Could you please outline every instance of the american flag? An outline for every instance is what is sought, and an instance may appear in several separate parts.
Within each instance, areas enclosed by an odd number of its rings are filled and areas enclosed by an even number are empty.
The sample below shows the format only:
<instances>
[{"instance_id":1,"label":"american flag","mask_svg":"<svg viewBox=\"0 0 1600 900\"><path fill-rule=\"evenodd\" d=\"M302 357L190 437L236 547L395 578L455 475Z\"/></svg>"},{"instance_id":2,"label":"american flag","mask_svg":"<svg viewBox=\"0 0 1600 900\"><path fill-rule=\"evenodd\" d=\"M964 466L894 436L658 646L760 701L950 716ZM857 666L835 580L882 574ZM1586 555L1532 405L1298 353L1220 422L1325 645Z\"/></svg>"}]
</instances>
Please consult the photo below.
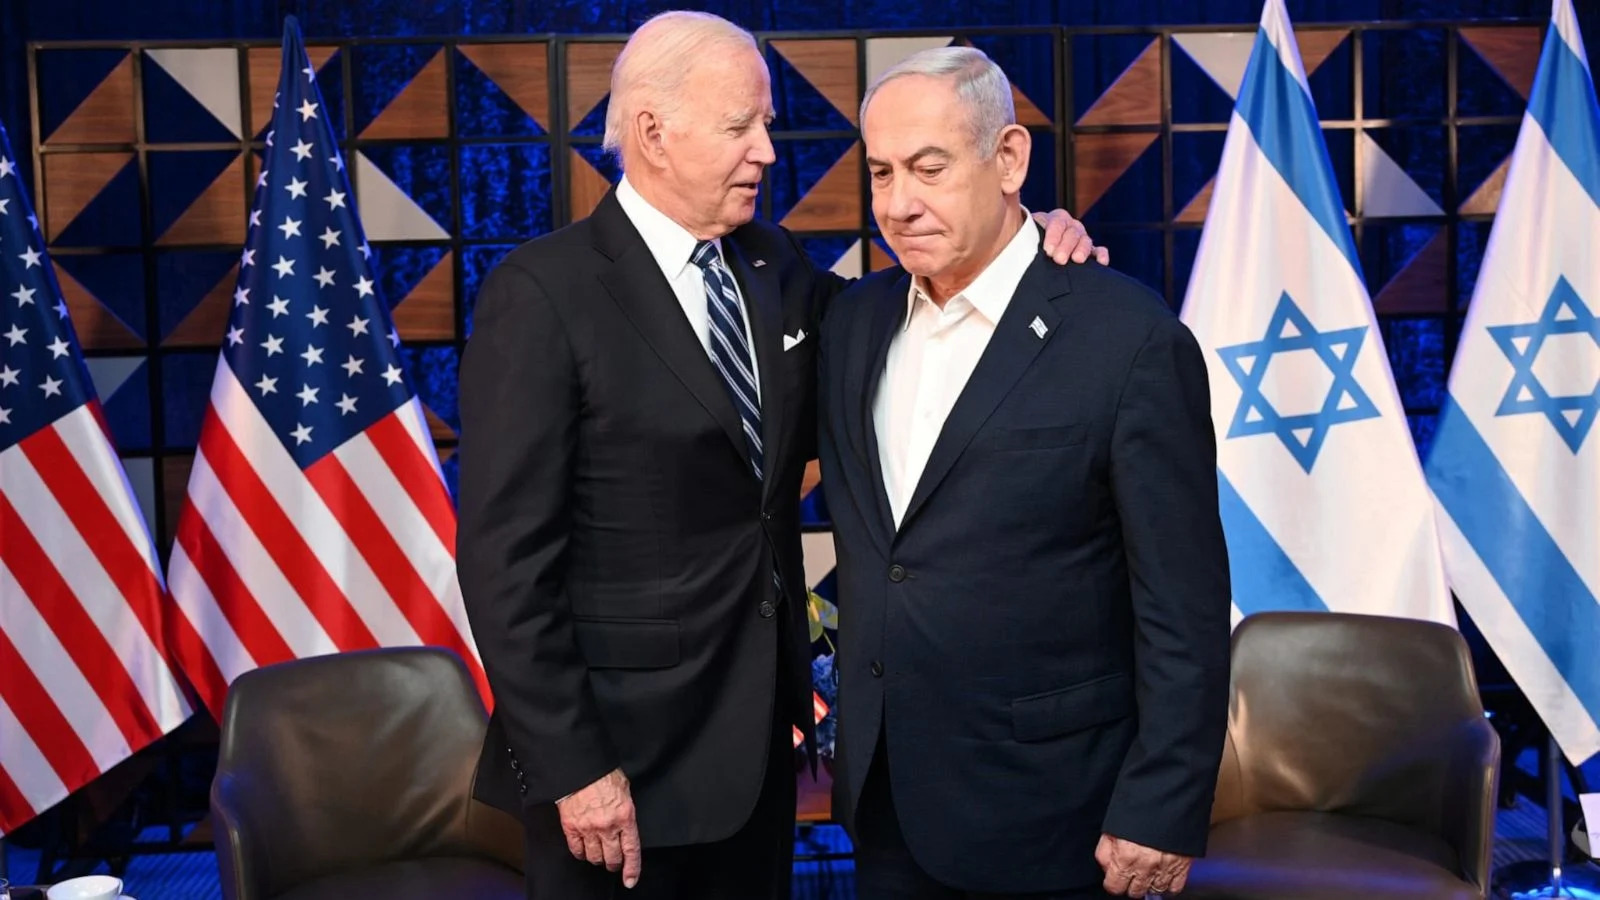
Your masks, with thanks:
<instances>
[{"instance_id":1,"label":"american flag","mask_svg":"<svg viewBox=\"0 0 1600 900\"><path fill-rule=\"evenodd\" d=\"M813 708L814 724L820 724L827 716L830 710L828 706L819 693L813 690ZM802 745L805 739L804 732L796 726L792 726L793 736L793 746L797 749Z\"/></svg>"},{"instance_id":2,"label":"american flag","mask_svg":"<svg viewBox=\"0 0 1600 900\"><path fill-rule=\"evenodd\" d=\"M4 129L0 125L0 836L8 833L183 722L190 713L170 664L168 606L152 542L111 441Z\"/></svg>"},{"instance_id":3,"label":"american flag","mask_svg":"<svg viewBox=\"0 0 1600 900\"><path fill-rule=\"evenodd\" d=\"M172 598L203 641L180 649L183 668L210 710L220 714L229 682L249 669L279 661L374 647L426 644L447 647L464 659L487 703L489 691L470 633L455 574L455 514L418 401L401 365L400 341L377 287L340 152L293 17L285 22L281 74L232 308L168 569Z\"/></svg>"}]
</instances>

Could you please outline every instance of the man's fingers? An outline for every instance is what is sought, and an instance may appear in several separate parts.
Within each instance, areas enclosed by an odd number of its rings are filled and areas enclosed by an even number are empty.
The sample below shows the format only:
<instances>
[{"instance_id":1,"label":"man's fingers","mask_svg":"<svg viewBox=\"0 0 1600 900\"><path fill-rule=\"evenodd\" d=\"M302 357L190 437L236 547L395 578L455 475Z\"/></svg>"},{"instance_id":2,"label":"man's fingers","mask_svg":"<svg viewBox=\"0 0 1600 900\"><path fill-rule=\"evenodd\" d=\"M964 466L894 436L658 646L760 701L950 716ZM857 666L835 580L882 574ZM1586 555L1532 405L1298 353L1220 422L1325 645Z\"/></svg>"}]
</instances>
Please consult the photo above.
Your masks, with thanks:
<instances>
[{"instance_id":1,"label":"man's fingers","mask_svg":"<svg viewBox=\"0 0 1600 900\"><path fill-rule=\"evenodd\" d=\"M1181 892L1187 884L1187 877L1189 869L1186 865L1180 869L1172 879L1166 892L1174 894Z\"/></svg>"},{"instance_id":2,"label":"man's fingers","mask_svg":"<svg viewBox=\"0 0 1600 900\"><path fill-rule=\"evenodd\" d=\"M1151 889L1150 870L1141 867L1133 870L1125 892L1129 897L1142 899Z\"/></svg>"},{"instance_id":3,"label":"man's fingers","mask_svg":"<svg viewBox=\"0 0 1600 900\"><path fill-rule=\"evenodd\" d=\"M578 832L571 829L564 828L563 830L570 853L577 859L582 860L586 858L586 853L585 844L582 835Z\"/></svg>"},{"instance_id":4,"label":"man's fingers","mask_svg":"<svg viewBox=\"0 0 1600 900\"><path fill-rule=\"evenodd\" d=\"M614 831L601 834L600 838L605 865L607 869L613 872L617 872L621 870L623 862L623 854L619 832Z\"/></svg>"},{"instance_id":5,"label":"man's fingers","mask_svg":"<svg viewBox=\"0 0 1600 900\"><path fill-rule=\"evenodd\" d=\"M642 872L642 852L636 824L629 822L623 829L621 833L621 846L624 858L622 873L622 878L624 886L630 889L636 885Z\"/></svg>"},{"instance_id":6,"label":"man's fingers","mask_svg":"<svg viewBox=\"0 0 1600 900\"><path fill-rule=\"evenodd\" d=\"M1100 265L1109 266L1109 252L1108 248L1101 246L1094 247L1095 258Z\"/></svg>"},{"instance_id":7,"label":"man's fingers","mask_svg":"<svg viewBox=\"0 0 1600 900\"><path fill-rule=\"evenodd\" d=\"M1114 864L1106 867L1106 876L1103 882L1103 886L1106 892L1114 896L1119 896L1127 893L1130 880L1127 871Z\"/></svg>"},{"instance_id":8,"label":"man's fingers","mask_svg":"<svg viewBox=\"0 0 1600 900\"><path fill-rule=\"evenodd\" d=\"M583 838L585 847L585 858L592 864L599 865L605 863L604 850L601 840L596 834L590 832L584 834Z\"/></svg>"}]
</instances>

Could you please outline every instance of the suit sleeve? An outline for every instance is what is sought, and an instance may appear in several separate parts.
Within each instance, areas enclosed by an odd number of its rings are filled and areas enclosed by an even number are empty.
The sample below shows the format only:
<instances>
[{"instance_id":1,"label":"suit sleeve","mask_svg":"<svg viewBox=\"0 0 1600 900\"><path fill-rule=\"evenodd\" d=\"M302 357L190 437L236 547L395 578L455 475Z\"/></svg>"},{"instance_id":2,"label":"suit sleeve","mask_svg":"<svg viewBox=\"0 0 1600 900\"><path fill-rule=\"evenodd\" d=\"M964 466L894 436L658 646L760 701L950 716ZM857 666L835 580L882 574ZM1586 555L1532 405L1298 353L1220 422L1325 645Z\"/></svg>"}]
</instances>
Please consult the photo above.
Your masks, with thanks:
<instances>
[{"instance_id":1,"label":"suit sleeve","mask_svg":"<svg viewBox=\"0 0 1600 900\"><path fill-rule=\"evenodd\" d=\"M576 646L564 572L569 535L581 396L576 363L565 327L532 273L513 264L501 263L486 280L476 305L474 334L465 351L459 381L462 429L460 449L458 568L467 615L495 700L496 710L526 779L525 804L549 802L583 787L619 766L618 756L601 721L589 685L587 667Z\"/></svg>"},{"instance_id":2,"label":"suit sleeve","mask_svg":"<svg viewBox=\"0 0 1600 900\"><path fill-rule=\"evenodd\" d=\"M1200 348L1186 326L1169 317L1154 327L1134 359L1118 405L1111 448L1111 479L1122 527L1131 583L1138 731L1115 787L1103 828L1108 834L1146 846L1186 856L1200 856L1204 851L1227 718L1231 597L1227 556L1219 513L1215 439L1210 415L1207 371Z\"/></svg>"}]
</instances>

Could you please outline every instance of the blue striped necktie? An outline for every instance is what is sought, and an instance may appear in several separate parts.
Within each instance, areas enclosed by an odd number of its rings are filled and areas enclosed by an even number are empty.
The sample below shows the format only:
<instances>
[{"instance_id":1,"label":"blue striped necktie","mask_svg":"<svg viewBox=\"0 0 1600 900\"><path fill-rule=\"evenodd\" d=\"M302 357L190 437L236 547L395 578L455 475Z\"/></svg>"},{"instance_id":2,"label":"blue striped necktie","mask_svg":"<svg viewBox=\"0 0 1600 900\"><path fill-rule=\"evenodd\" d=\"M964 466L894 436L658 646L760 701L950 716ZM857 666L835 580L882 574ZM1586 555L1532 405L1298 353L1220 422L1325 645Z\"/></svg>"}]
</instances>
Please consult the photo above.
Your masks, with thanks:
<instances>
[{"instance_id":1,"label":"blue striped necktie","mask_svg":"<svg viewBox=\"0 0 1600 900\"><path fill-rule=\"evenodd\" d=\"M748 336L741 311L739 295L730 273L720 259L716 245L709 241L701 241L696 246L691 259L702 271L707 296L711 359L721 376L741 419L751 464L758 481L762 479L763 461L760 402L756 387L755 369Z\"/></svg>"}]
</instances>

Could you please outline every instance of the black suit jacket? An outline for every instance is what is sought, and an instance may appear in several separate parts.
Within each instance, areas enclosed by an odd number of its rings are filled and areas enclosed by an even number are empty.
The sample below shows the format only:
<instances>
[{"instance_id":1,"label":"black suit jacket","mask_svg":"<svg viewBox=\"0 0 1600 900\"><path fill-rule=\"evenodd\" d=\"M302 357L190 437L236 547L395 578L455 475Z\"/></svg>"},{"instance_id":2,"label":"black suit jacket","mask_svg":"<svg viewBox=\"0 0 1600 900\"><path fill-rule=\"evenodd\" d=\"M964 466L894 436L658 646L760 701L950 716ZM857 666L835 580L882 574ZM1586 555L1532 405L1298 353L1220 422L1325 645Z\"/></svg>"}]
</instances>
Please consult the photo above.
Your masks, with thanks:
<instances>
[{"instance_id":1,"label":"black suit jacket","mask_svg":"<svg viewBox=\"0 0 1600 900\"><path fill-rule=\"evenodd\" d=\"M1189 856L1203 852L1226 720L1231 592L1220 520L1206 366L1193 336L1152 293L1127 277L1097 266L1057 267L1041 255L1032 263L944 426L897 531L886 499L872 411L890 339L906 318L909 277L897 268L868 277L839 298L824 326L821 397L823 482L838 549L840 687L835 809L851 824L880 729L886 742L894 801L907 844L924 870L956 888L990 892L1037 892L1097 883L1102 876L1092 854L1102 832Z\"/></svg>"},{"instance_id":2,"label":"black suit jacket","mask_svg":"<svg viewBox=\"0 0 1600 900\"><path fill-rule=\"evenodd\" d=\"M489 274L476 302L473 333L462 362L458 570L470 623L496 700L476 793L503 809L552 802L620 766L629 778L646 847L719 841L743 825L755 804L768 760L775 716L811 731L809 660L797 507L802 470L815 451L815 336L822 306L843 283L813 268L793 238L777 227L754 221L723 239L724 252L749 308L760 379L765 473L761 482L750 471L741 425L729 395L647 246L610 193L589 218L516 248ZM786 351L783 335L808 337Z\"/></svg>"}]
</instances>

